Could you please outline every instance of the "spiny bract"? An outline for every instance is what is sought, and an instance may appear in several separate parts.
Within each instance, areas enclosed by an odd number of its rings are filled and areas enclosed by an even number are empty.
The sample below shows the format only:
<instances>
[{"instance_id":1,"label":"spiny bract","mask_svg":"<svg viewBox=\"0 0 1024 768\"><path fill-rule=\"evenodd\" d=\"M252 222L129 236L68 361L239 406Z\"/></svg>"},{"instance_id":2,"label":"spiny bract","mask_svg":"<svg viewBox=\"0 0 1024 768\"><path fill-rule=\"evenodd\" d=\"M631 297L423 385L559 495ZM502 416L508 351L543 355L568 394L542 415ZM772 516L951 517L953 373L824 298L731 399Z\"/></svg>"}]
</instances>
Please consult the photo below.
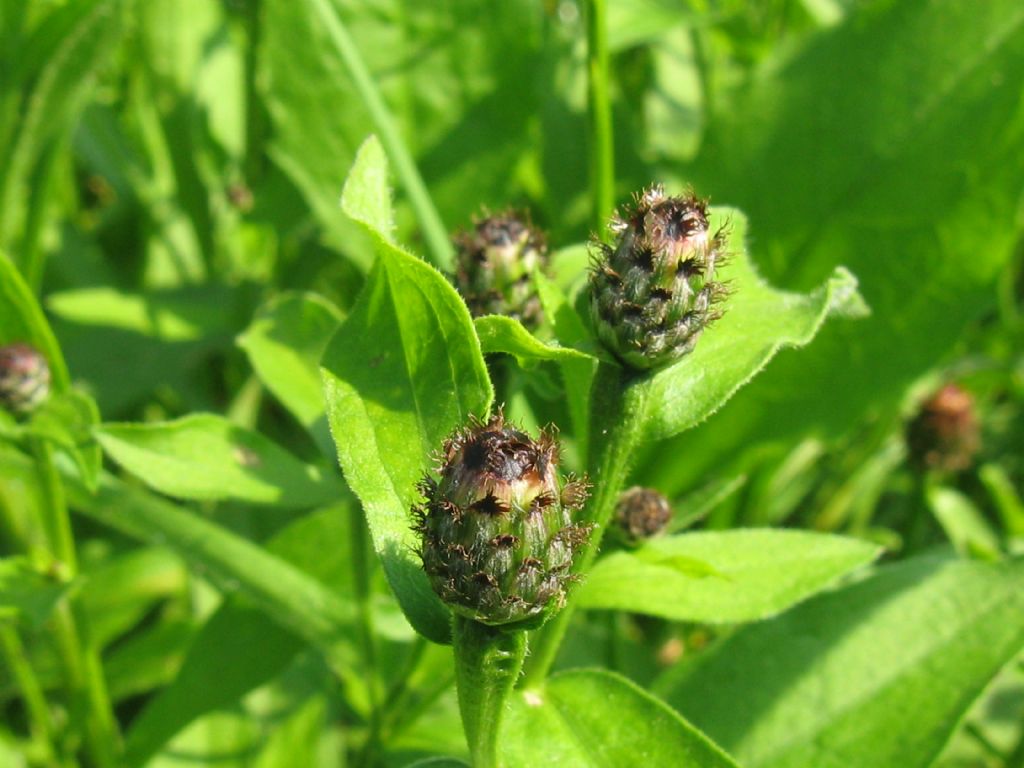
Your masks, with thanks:
<instances>
[{"instance_id":1,"label":"spiny bract","mask_svg":"<svg viewBox=\"0 0 1024 768\"><path fill-rule=\"evenodd\" d=\"M454 281L474 317L496 314L514 317L531 329L539 325L542 317L541 305L532 281L532 275L535 270L545 268L547 261L547 246L543 234L531 225L525 217L513 211L507 211L478 220L471 231L458 233L453 239L457 260Z\"/></svg>"},{"instance_id":2,"label":"spiny bract","mask_svg":"<svg viewBox=\"0 0 1024 768\"><path fill-rule=\"evenodd\" d=\"M422 537L420 556L434 591L459 614L493 626L529 621L537 623L563 604L575 552L589 539L592 526L573 523L572 513L581 508L589 493L586 481L569 479L563 484L558 477L558 445L551 431L543 430L537 440L507 424L501 411L485 423L475 419L444 441L437 479L428 474L418 486L426 501L414 508L415 529Z\"/></svg>"},{"instance_id":3,"label":"spiny bract","mask_svg":"<svg viewBox=\"0 0 1024 768\"><path fill-rule=\"evenodd\" d=\"M714 307L725 295L724 285L714 280L716 266L722 262L725 238L723 230L710 234L706 202L689 192L679 197L666 197L662 185L655 185L638 195L634 204L613 219L611 227L617 238L613 247L599 242L590 277L591 313L596 332L605 346L630 368L647 369L662 366L691 351L703 330L722 314Z\"/></svg>"},{"instance_id":4,"label":"spiny bract","mask_svg":"<svg viewBox=\"0 0 1024 768\"><path fill-rule=\"evenodd\" d=\"M49 394L51 377L49 365L45 357L31 345L24 343L14 343L0 348L0 406L16 414L26 414L35 409Z\"/></svg>"}]
</instances>

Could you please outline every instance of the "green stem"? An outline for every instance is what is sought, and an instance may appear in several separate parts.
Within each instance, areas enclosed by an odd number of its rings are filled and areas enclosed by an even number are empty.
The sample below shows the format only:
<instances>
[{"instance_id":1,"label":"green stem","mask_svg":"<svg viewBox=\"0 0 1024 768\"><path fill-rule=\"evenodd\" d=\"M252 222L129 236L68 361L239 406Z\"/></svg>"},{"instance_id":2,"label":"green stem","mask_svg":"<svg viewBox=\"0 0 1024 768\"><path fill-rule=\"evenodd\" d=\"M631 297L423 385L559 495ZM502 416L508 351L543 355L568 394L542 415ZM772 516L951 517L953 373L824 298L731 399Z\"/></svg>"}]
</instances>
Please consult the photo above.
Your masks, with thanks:
<instances>
[{"instance_id":1,"label":"green stem","mask_svg":"<svg viewBox=\"0 0 1024 768\"><path fill-rule=\"evenodd\" d=\"M602 537L612 516L616 502L628 476L631 458L639 441L648 401L648 389L641 378L617 366L603 362L598 367L591 394L591 444L587 453L590 466L588 476L595 490L580 522L594 523L596 528L588 543L578 552L573 571L586 574L596 557ZM571 593L566 607L540 629L532 645L531 654L523 683L523 687L537 687L542 683L555 659L574 612L575 604Z\"/></svg>"},{"instance_id":2,"label":"green stem","mask_svg":"<svg viewBox=\"0 0 1024 768\"><path fill-rule=\"evenodd\" d=\"M370 566L368 551L367 533L361 510L358 506L353 505L350 511L350 525L351 557L353 573L353 584L359 639L367 686L370 709L369 716L369 731L362 755L363 765L371 765L375 757L380 741L382 714L376 648L374 639L372 607L372 592L369 578Z\"/></svg>"},{"instance_id":3,"label":"green stem","mask_svg":"<svg viewBox=\"0 0 1024 768\"><path fill-rule=\"evenodd\" d=\"M54 466L52 448L41 439L32 439L29 445L35 461L43 499L41 524L50 546L52 556L57 560L62 577L71 578L77 574L77 561L63 486Z\"/></svg>"},{"instance_id":4,"label":"green stem","mask_svg":"<svg viewBox=\"0 0 1024 768\"><path fill-rule=\"evenodd\" d=\"M83 712L86 726L86 744L92 764L102 767L115 765L120 743L120 736L109 698L98 650L90 641L83 617L66 597L55 609L54 620L55 639L65 672L68 691L74 706ZM63 578L73 579L79 571L63 485L53 462L52 448L42 440L32 440L31 449L36 461L44 502L41 523L49 541L50 548Z\"/></svg>"},{"instance_id":5,"label":"green stem","mask_svg":"<svg viewBox=\"0 0 1024 768\"><path fill-rule=\"evenodd\" d=\"M29 662L23 645L15 629L6 623L0 623L0 646L2 646L4 661L20 691L28 716L30 730L33 740L37 745L47 764L57 765L58 761L54 738L54 728L49 709L41 686Z\"/></svg>"},{"instance_id":6,"label":"green stem","mask_svg":"<svg viewBox=\"0 0 1024 768\"><path fill-rule=\"evenodd\" d=\"M612 120L609 91L609 60L607 34L606 0L588 0L586 14L588 47L587 52L588 94L590 142L590 179L593 191L592 230L601 236L605 235L608 222L614 208L614 150Z\"/></svg>"},{"instance_id":7,"label":"green stem","mask_svg":"<svg viewBox=\"0 0 1024 768\"><path fill-rule=\"evenodd\" d=\"M347 30L329 0L310 0L313 8L342 59L362 100L370 113L381 141L410 200L435 265L449 272L453 264L452 247L445 227L433 203L412 157L403 140L392 116Z\"/></svg>"},{"instance_id":8,"label":"green stem","mask_svg":"<svg viewBox=\"0 0 1024 768\"><path fill-rule=\"evenodd\" d=\"M456 616L453 625L453 641L455 656L457 690L460 710L474 768L494 768L498 765L497 742L500 724L509 697L522 667L526 646L525 631L506 632L463 617Z\"/></svg>"}]
</instances>

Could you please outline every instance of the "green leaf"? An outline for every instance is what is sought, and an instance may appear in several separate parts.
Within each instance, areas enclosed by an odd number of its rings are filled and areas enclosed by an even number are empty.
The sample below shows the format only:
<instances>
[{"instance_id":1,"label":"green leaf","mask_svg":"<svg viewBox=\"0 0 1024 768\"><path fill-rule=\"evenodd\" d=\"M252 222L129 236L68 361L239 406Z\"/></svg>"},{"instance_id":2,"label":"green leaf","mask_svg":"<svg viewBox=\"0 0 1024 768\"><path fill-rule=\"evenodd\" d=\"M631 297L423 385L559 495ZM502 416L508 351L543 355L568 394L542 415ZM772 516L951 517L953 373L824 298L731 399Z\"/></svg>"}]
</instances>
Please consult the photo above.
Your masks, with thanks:
<instances>
[{"instance_id":1,"label":"green leaf","mask_svg":"<svg viewBox=\"0 0 1024 768\"><path fill-rule=\"evenodd\" d=\"M575 348L593 345L595 353L599 352L583 321L564 292L562 285L570 281L569 277L575 270L572 265L580 265L587 252L583 246L574 246L557 253L563 257L555 264L569 264L561 283L550 279L538 271L533 277L547 322L551 324L556 338L563 346ZM589 398L591 386L597 366L597 361L593 359L569 359L560 359L559 364L562 373L573 431L579 445L586 446L588 439L590 408Z\"/></svg>"},{"instance_id":2,"label":"green leaf","mask_svg":"<svg viewBox=\"0 0 1024 768\"><path fill-rule=\"evenodd\" d=\"M1000 553L999 540L985 519L983 514L967 496L952 488L931 485L926 492L926 500L929 507L957 551L965 555L974 555L984 559L998 559Z\"/></svg>"},{"instance_id":3,"label":"green leaf","mask_svg":"<svg viewBox=\"0 0 1024 768\"><path fill-rule=\"evenodd\" d=\"M717 277L729 286L731 293L723 306L725 314L704 333L694 351L649 379L651 403L645 427L647 440L666 438L690 428L704 420L761 370L782 346L803 346L811 340L830 313L863 314L864 308L856 291L857 281L849 272L839 267L827 283L806 296L774 290L758 277L745 250L746 218L737 211L714 209L709 226L714 230L724 226L728 234L727 250L729 258Z\"/></svg>"},{"instance_id":4,"label":"green leaf","mask_svg":"<svg viewBox=\"0 0 1024 768\"><path fill-rule=\"evenodd\" d=\"M678 533L692 526L709 514L721 504L746 485L748 478L744 475L722 479L712 480L673 504L674 514L666 530L669 533Z\"/></svg>"},{"instance_id":5,"label":"green leaf","mask_svg":"<svg viewBox=\"0 0 1024 768\"><path fill-rule=\"evenodd\" d=\"M271 614L233 596L224 602L199 630L174 681L147 702L145 709L132 723L126 738L126 762L129 766L142 765L173 736L195 719L214 710L231 706L249 692L279 674L303 649L302 637L271 618ZM339 575L350 573L351 567L346 539L348 510L332 507L300 518L275 535L265 546L269 553L305 571L335 591L339 592ZM337 546L324 549L324 541L337 542ZM218 682L214 687L208 683L214 676Z\"/></svg>"},{"instance_id":6,"label":"green leaf","mask_svg":"<svg viewBox=\"0 0 1024 768\"><path fill-rule=\"evenodd\" d=\"M230 499L295 508L309 507L331 502L345 494L342 484L331 474L305 464L260 434L242 428L215 414L194 414L175 421L149 424L103 424L95 430L97 438L105 451L123 467L155 489L170 496L189 499L218 500Z\"/></svg>"},{"instance_id":7,"label":"green leaf","mask_svg":"<svg viewBox=\"0 0 1024 768\"><path fill-rule=\"evenodd\" d=\"M102 465L102 451L91 430L99 423L99 412L95 401L89 396L74 390L52 396L33 412L25 430L33 435L47 440L68 452L78 467L84 481L88 487L94 488Z\"/></svg>"},{"instance_id":8,"label":"green leaf","mask_svg":"<svg viewBox=\"0 0 1024 768\"><path fill-rule=\"evenodd\" d=\"M445 641L450 631L449 613L431 589L416 552L417 540L411 528L411 507L421 499L415 487L445 438L472 415L485 416L494 395L468 310L448 281L434 268L388 244L383 233L374 232L380 255L355 306L328 346L322 362L328 417L341 466L351 488L362 501L375 547L403 610L417 630L435 641ZM356 167L342 199L383 199L378 195L349 192L349 186L375 182L381 176ZM360 162L383 162L382 156L361 152ZM388 217L379 213L362 221L367 227Z\"/></svg>"},{"instance_id":9,"label":"green leaf","mask_svg":"<svg viewBox=\"0 0 1024 768\"><path fill-rule=\"evenodd\" d=\"M391 200L391 191L388 181L388 164L384 150L376 136L371 134L360 146L342 192L341 205L345 213L372 234L378 236L388 243L394 243L394 219Z\"/></svg>"},{"instance_id":10,"label":"green leaf","mask_svg":"<svg viewBox=\"0 0 1024 768\"><path fill-rule=\"evenodd\" d=\"M599 560L578 590L578 598L582 607L628 611L676 620L712 623L740 622L761 619L780 612L828 586L842 576L872 561L879 553L878 547L858 540L810 532L765 529L693 533L651 540L635 550L615 552Z\"/></svg>"},{"instance_id":11,"label":"green leaf","mask_svg":"<svg viewBox=\"0 0 1024 768\"><path fill-rule=\"evenodd\" d=\"M34 296L14 264L6 255L0 252L0 344L19 342L28 342L46 357L51 371L51 386L53 392L58 393L67 389L69 382L68 372L58 344Z\"/></svg>"},{"instance_id":12,"label":"green leaf","mask_svg":"<svg viewBox=\"0 0 1024 768\"><path fill-rule=\"evenodd\" d=\"M98 648L120 638L138 625L144 617L165 601L185 597L191 587L189 574L181 558L165 547L131 548L122 554L114 555L95 564L91 563L84 573L84 583L76 598L89 623L90 637Z\"/></svg>"},{"instance_id":13,"label":"green leaf","mask_svg":"<svg viewBox=\"0 0 1024 768\"><path fill-rule=\"evenodd\" d=\"M55 317L54 323L75 378L87 384L105 413L123 411L151 397L153 392L171 393L174 398L186 398L195 391L202 404L208 402L205 392L198 392L197 373L207 368L212 353L229 353L231 341L252 314L247 298L248 291L213 283L179 288L129 292L107 287L80 288L47 295L46 307Z\"/></svg>"},{"instance_id":14,"label":"green leaf","mask_svg":"<svg viewBox=\"0 0 1024 768\"><path fill-rule=\"evenodd\" d=\"M750 768L846 768L850 766L894 766L920 768L931 765L973 701L992 677L1024 647L1024 561L1016 560L995 564L933 557L915 559L881 569L870 578L817 597L772 621L746 626L689 666L685 665L657 687L677 709Z\"/></svg>"},{"instance_id":15,"label":"green leaf","mask_svg":"<svg viewBox=\"0 0 1024 768\"><path fill-rule=\"evenodd\" d=\"M0 124L0 246L10 246L27 218L26 201L31 199L30 180L40 157L70 126L99 66L117 46L116 41L120 25L119 3L114 0L83 0L58 7L46 16L21 45L6 45L0 55L0 70L4 71L4 101L20 106L12 113L16 118L13 125Z\"/></svg>"},{"instance_id":16,"label":"green leaf","mask_svg":"<svg viewBox=\"0 0 1024 768\"><path fill-rule=\"evenodd\" d=\"M66 321L87 326L102 326L140 334L155 340L174 342L195 340L223 323L225 293L212 291L205 297L189 291L161 291L145 295L124 292L111 287L91 287L49 294L46 307Z\"/></svg>"},{"instance_id":17,"label":"green leaf","mask_svg":"<svg viewBox=\"0 0 1024 768\"><path fill-rule=\"evenodd\" d=\"M545 76L551 60L539 52L546 49L552 57L560 50L548 34L548 22L532 0L511 0L490 6L485 13L461 0L444 0L429 6L411 5L401 0L381 0L370 14L345 3L331 2L415 158L443 220L463 223L484 204L497 208L524 196L516 192L534 186L532 166L525 174L522 167L538 155L535 124L544 102L536 86ZM357 228L337 213L339 184L348 170L359 146L370 132L380 133L350 75L352 71L321 18L326 3L268 0L260 7L264 14L259 61L263 94L274 129L270 150L275 162L299 189L332 243L367 270L371 263L364 241L352 242ZM399 178L401 214L397 218L407 233L411 220L409 182ZM579 176L569 176L575 194ZM424 56L423 42L429 41L430 55ZM560 144L557 151L564 157L566 148Z\"/></svg>"},{"instance_id":18,"label":"green leaf","mask_svg":"<svg viewBox=\"0 0 1024 768\"><path fill-rule=\"evenodd\" d=\"M535 337L515 318L497 315L490 315L474 319L474 324L484 354L505 353L514 356L522 367L535 361L544 360L594 360L592 356L579 350L554 344L546 344Z\"/></svg>"},{"instance_id":19,"label":"green leaf","mask_svg":"<svg viewBox=\"0 0 1024 768\"><path fill-rule=\"evenodd\" d=\"M26 558L13 557L0 559L0 621L11 619L22 619L34 627L39 627L45 622L54 607L67 590L69 585L47 577L31 567Z\"/></svg>"},{"instance_id":20,"label":"green leaf","mask_svg":"<svg viewBox=\"0 0 1024 768\"><path fill-rule=\"evenodd\" d=\"M313 577L262 548L222 527L176 505L155 497L145 490L129 486L106 474L101 476L98 491L94 494L86 492L71 475L65 474L66 486L74 509L103 524L132 537L172 549L225 593L240 593L278 622L316 647L330 659L339 673L344 674L351 662L339 641L350 631L356 614L353 606Z\"/></svg>"},{"instance_id":21,"label":"green leaf","mask_svg":"<svg viewBox=\"0 0 1024 768\"><path fill-rule=\"evenodd\" d=\"M263 612L234 601L218 610L204 625L193 642L186 658L171 684L148 702L146 708L133 722L126 738L125 759L126 766L141 766L173 736L203 714L234 705L241 697L283 670L303 647L302 641L292 632L269 620ZM217 685L210 685L210 679L217 679Z\"/></svg>"},{"instance_id":22,"label":"green leaf","mask_svg":"<svg viewBox=\"0 0 1024 768\"><path fill-rule=\"evenodd\" d=\"M1019 495L1006 471L1001 465L993 463L987 463L980 468L978 473L1007 532L1011 536L1024 537L1024 502Z\"/></svg>"},{"instance_id":23,"label":"green leaf","mask_svg":"<svg viewBox=\"0 0 1024 768\"><path fill-rule=\"evenodd\" d=\"M550 677L541 689L528 689L513 697L513 704L504 721L499 747L504 765L510 768L545 765L575 768L636 765L641 758L645 765L687 768L735 768L735 763L711 741L662 702L624 678L601 670L571 670Z\"/></svg>"},{"instance_id":24,"label":"green leaf","mask_svg":"<svg viewBox=\"0 0 1024 768\"><path fill-rule=\"evenodd\" d=\"M1024 175L1024 128L1018 96L1024 89L1024 10L1018 0L995 0L982 5L905 0L900 2L859 4L839 26L811 38L802 50L787 49L768 62L748 88L725 100L706 131L701 159L689 178L703 192L745 210L757 239L758 260L769 279L802 289L818 283L841 263L857 275L872 317L856 323L830 323L805 354L784 355L709 426L692 432L668 450L693 459L664 477L679 489L691 484L711 467L742 456L736 447L756 444L756 435L767 434L794 442L806 434L841 436L863 422L867 412L896 413L909 386L953 349L970 323L995 305L994 280L1019 243L1020 180Z\"/></svg>"},{"instance_id":25,"label":"green leaf","mask_svg":"<svg viewBox=\"0 0 1024 768\"><path fill-rule=\"evenodd\" d=\"M250 362L262 382L330 454L333 450L327 427L319 365L323 352L342 319L342 313L324 298L312 293L286 293L276 298L260 309L247 329L238 339L238 343L246 352Z\"/></svg>"}]
</instances>

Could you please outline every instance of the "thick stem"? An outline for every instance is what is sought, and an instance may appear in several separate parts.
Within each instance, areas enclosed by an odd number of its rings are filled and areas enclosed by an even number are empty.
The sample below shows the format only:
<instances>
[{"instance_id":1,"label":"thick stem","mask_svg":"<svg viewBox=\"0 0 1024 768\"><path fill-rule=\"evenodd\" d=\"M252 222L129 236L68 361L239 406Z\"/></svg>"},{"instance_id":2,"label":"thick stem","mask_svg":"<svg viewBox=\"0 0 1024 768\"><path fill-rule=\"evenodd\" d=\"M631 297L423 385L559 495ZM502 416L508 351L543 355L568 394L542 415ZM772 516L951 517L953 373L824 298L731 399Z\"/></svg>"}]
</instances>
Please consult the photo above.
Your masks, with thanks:
<instances>
[{"instance_id":1,"label":"thick stem","mask_svg":"<svg viewBox=\"0 0 1024 768\"><path fill-rule=\"evenodd\" d=\"M450 270L453 263L452 247L445 227L433 203L411 155L402 139L397 126L380 92L376 86L353 40L329 0L311 0L313 8L342 59L355 87L371 116L382 143L409 198L436 266L443 270Z\"/></svg>"},{"instance_id":2,"label":"thick stem","mask_svg":"<svg viewBox=\"0 0 1024 768\"><path fill-rule=\"evenodd\" d=\"M607 34L606 0L588 0L586 17L588 46L587 50L588 94L590 141L590 180L593 194L592 229L601 235L605 234L608 221L614 207L614 149L609 87L609 60Z\"/></svg>"},{"instance_id":3,"label":"thick stem","mask_svg":"<svg viewBox=\"0 0 1024 768\"><path fill-rule=\"evenodd\" d=\"M463 617L456 616L453 625L453 638L459 706L474 768L494 768L498 766L497 741L501 719L507 706L507 701L522 668L526 646L525 631L506 632Z\"/></svg>"},{"instance_id":4,"label":"thick stem","mask_svg":"<svg viewBox=\"0 0 1024 768\"><path fill-rule=\"evenodd\" d=\"M588 543L578 552L573 571L585 575L594 561L630 468L630 463L641 434L648 400L645 380L617 366L602 361L595 377L591 398L591 423L589 457L589 479L594 488L594 493L584 512L581 522L593 523L596 528ZM540 629L532 645L531 655L523 683L524 687L536 687L542 683L555 659L574 612L575 603L571 592L566 607Z\"/></svg>"}]
</instances>

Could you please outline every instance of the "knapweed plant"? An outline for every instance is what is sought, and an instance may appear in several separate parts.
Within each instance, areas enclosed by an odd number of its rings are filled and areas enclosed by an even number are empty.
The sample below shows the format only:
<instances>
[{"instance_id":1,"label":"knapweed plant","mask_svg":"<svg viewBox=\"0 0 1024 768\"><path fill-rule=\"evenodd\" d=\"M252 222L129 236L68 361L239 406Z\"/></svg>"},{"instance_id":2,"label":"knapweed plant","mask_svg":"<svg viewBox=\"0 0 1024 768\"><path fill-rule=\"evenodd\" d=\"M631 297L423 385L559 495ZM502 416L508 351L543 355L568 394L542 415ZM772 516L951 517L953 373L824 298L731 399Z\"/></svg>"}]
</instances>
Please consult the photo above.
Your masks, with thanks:
<instances>
[{"instance_id":1,"label":"knapweed plant","mask_svg":"<svg viewBox=\"0 0 1024 768\"><path fill-rule=\"evenodd\" d=\"M0 0L0 766L82 768L396 767L1017 768L1024 766L1024 457L1024 293L1020 204L1024 181L1024 23L1019 0L952 2L537 0L348 3L320 0Z\"/></svg>"}]
</instances>

